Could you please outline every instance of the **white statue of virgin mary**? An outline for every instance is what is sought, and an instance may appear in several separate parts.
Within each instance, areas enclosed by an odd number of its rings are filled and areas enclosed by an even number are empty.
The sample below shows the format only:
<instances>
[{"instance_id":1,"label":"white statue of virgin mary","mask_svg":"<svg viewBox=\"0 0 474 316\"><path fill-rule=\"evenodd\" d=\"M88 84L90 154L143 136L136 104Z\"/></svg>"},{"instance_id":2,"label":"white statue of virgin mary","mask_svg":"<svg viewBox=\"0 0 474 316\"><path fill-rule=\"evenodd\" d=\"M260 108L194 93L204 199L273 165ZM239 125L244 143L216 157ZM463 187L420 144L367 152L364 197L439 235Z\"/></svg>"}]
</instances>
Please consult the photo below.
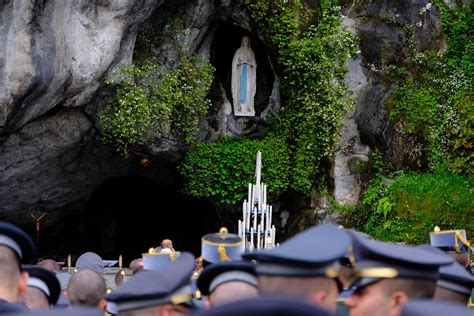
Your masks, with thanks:
<instances>
[{"instance_id":1,"label":"white statue of virgin mary","mask_svg":"<svg viewBox=\"0 0 474 316\"><path fill-rule=\"evenodd\" d=\"M250 46L250 38L246 36L243 37L241 47L236 52L233 58L232 65L232 81L231 81L234 112L235 116L255 116L254 103L254 99L256 91L256 61L254 53Z\"/></svg>"}]
</instances>

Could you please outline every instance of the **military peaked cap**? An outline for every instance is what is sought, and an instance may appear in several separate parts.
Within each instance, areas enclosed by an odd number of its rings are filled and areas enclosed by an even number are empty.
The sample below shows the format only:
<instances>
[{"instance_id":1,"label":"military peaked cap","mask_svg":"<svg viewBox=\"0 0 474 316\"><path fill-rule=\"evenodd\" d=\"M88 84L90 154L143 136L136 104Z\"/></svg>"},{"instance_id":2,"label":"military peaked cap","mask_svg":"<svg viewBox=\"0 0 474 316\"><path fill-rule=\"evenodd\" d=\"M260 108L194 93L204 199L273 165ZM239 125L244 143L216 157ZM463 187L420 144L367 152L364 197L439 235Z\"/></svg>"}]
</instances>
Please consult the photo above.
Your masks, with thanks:
<instances>
[{"instance_id":1,"label":"military peaked cap","mask_svg":"<svg viewBox=\"0 0 474 316\"><path fill-rule=\"evenodd\" d=\"M201 244L201 254L203 261L203 266L213 263L223 262L237 260L241 260L241 256L245 250L245 246L242 240L238 235L229 233L227 229L224 227L220 229L219 233L208 234L202 237Z\"/></svg>"},{"instance_id":2,"label":"military peaked cap","mask_svg":"<svg viewBox=\"0 0 474 316\"><path fill-rule=\"evenodd\" d=\"M199 276L197 284L202 294L207 295L220 285L227 282L236 281L247 283L256 287L258 286L255 269L255 265L251 263L242 261L231 261L229 262L211 264L204 269Z\"/></svg>"},{"instance_id":3,"label":"military peaked cap","mask_svg":"<svg viewBox=\"0 0 474 316\"><path fill-rule=\"evenodd\" d=\"M0 221L0 245L8 247L17 255L21 263L35 263L36 257L36 250L33 242L31 238L22 230L18 227L8 222Z\"/></svg>"},{"instance_id":4,"label":"military peaked cap","mask_svg":"<svg viewBox=\"0 0 474 316\"><path fill-rule=\"evenodd\" d=\"M330 278L338 278L338 273L339 265L338 261L348 250L350 243L350 238L347 232L332 224L323 224L306 230L298 234L281 244L278 248L266 249L244 254L243 257L247 260L256 260L258 263L256 267L257 274L281 276L320 276Z\"/></svg>"},{"instance_id":5,"label":"military peaked cap","mask_svg":"<svg viewBox=\"0 0 474 316\"><path fill-rule=\"evenodd\" d=\"M361 238L356 235L352 234L355 265L355 280L351 287L362 287L382 279L404 278L413 279L431 280L436 283L439 267L452 263L452 258L443 254L437 254L423 249L402 245Z\"/></svg>"},{"instance_id":6,"label":"military peaked cap","mask_svg":"<svg viewBox=\"0 0 474 316\"><path fill-rule=\"evenodd\" d=\"M157 271L143 271L136 274L130 279L106 297L106 300L115 304L119 312L140 309L167 304L179 304L188 302L192 300L192 291L190 282L195 266L195 257L191 254L184 251L173 263L168 265Z\"/></svg>"},{"instance_id":7,"label":"military peaked cap","mask_svg":"<svg viewBox=\"0 0 474 316\"><path fill-rule=\"evenodd\" d=\"M43 268L36 266L31 266L23 268L29 275L27 282L28 286L37 288L41 290L46 296L50 305L55 305L58 301L61 289L59 281L53 273Z\"/></svg>"}]
</instances>

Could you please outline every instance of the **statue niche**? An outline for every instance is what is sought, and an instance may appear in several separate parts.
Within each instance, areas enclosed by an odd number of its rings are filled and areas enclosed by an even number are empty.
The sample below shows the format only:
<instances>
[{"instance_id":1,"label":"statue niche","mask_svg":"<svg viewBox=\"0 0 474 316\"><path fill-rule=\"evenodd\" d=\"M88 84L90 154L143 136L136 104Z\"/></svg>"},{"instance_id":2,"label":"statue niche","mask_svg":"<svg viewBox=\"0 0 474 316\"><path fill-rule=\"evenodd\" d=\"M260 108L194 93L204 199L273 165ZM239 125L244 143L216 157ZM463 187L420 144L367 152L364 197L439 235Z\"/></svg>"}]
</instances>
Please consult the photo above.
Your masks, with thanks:
<instances>
[{"instance_id":1,"label":"statue niche","mask_svg":"<svg viewBox=\"0 0 474 316\"><path fill-rule=\"evenodd\" d=\"M250 38L247 36L243 36L241 47L235 52L232 63L232 78L231 83L234 114L236 116L255 116L254 103L254 99L256 92L256 59L254 53L250 47Z\"/></svg>"}]
</instances>

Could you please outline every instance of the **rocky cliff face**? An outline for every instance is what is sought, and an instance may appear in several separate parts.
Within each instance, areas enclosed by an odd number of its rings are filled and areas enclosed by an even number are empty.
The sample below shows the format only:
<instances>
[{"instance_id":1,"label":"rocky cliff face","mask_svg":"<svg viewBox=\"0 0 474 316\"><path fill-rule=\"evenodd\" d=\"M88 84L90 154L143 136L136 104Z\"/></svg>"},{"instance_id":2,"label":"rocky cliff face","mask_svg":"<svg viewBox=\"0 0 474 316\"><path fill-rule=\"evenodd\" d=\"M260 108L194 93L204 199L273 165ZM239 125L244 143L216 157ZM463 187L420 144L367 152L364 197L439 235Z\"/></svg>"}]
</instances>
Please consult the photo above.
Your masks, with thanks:
<instances>
[{"instance_id":1,"label":"rocky cliff face","mask_svg":"<svg viewBox=\"0 0 474 316\"><path fill-rule=\"evenodd\" d=\"M28 213L38 207L48 211L50 224L58 220L64 210L78 209L90 196L93 189L107 178L124 175L142 175L168 182L176 180L159 164L144 171L137 163L137 159L126 160L99 142L97 128L97 113L111 92L104 85L105 78L116 68L131 62L137 31L146 27L157 47L156 53L165 64L172 65L175 57L168 48L170 43L160 35L173 18L179 18L190 35L187 44L190 50L209 57L216 69L216 79L211 94L213 106L208 117L201 123L199 137L209 141L223 135L239 135L258 132L260 124L266 120L268 113L279 110L278 79L274 71L271 55L249 16L237 0L168 0L105 0L51 1L33 0L21 1L7 0L0 4L0 54L0 184L1 216L19 221L31 221ZM347 114L336 156L333 161L334 195L339 202L356 203L361 187L356 172L357 164L369 160L369 146L380 148L393 163L399 163L405 149L395 130L387 121L387 113L384 103L394 86L386 80L388 65L402 64L407 53L408 25L414 28L414 43L417 47L437 49L444 44L438 39L439 19L436 9L423 0L382 1L375 0L362 3L347 1L343 9L355 33L360 39L361 56L350 63L348 79L357 94L355 110ZM237 118L233 116L230 101L230 71L225 67L244 35L251 35L260 71L256 101L257 118ZM173 143L154 149L154 160L164 153L172 153L167 159L179 157L179 152Z\"/></svg>"},{"instance_id":2,"label":"rocky cliff face","mask_svg":"<svg viewBox=\"0 0 474 316\"><path fill-rule=\"evenodd\" d=\"M333 161L334 197L341 204L357 204L363 183L360 178L360 171L365 169L369 159L370 148L380 150L387 161L397 168L409 164L408 157L417 148L398 131L397 127L389 123L386 102L394 90L396 83L395 72L397 68L402 66L409 70L413 68L410 62L409 54L416 50L440 50L445 46L440 34L440 24L439 13L428 0L402 1L347 1L343 11L346 16L345 23L360 40L360 55L357 59L348 61L348 72L345 78L353 91L356 104L354 110L348 112L340 132L340 138Z\"/></svg>"}]
</instances>

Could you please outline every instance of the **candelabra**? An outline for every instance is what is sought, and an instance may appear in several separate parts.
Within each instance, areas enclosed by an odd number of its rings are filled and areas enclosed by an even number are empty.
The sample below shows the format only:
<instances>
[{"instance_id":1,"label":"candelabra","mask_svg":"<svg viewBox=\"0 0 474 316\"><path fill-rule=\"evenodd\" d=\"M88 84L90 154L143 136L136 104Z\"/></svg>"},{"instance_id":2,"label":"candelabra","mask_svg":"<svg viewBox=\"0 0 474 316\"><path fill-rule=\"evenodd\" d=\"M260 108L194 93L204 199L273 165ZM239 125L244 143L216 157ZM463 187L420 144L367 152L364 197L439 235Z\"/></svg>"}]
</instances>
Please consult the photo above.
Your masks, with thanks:
<instances>
[{"instance_id":1,"label":"candelabra","mask_svg":"<svg viewBox=\"0 0 474 316\"><path fill-rule=\"evenodd\" d=\"M251 251L255 249L268 248L275 248L275 227L272 223L272 206L267 204L267 185L261 183L261 169L262 165L261 160L261 152L257 151L256 168L256 172L255 176L256 180L255 184L249 183L248 190L248 198L243 203L243 219L238 221L238 227L239 235L245 243L246 250Z\"/></svg>"}]
</instances>

